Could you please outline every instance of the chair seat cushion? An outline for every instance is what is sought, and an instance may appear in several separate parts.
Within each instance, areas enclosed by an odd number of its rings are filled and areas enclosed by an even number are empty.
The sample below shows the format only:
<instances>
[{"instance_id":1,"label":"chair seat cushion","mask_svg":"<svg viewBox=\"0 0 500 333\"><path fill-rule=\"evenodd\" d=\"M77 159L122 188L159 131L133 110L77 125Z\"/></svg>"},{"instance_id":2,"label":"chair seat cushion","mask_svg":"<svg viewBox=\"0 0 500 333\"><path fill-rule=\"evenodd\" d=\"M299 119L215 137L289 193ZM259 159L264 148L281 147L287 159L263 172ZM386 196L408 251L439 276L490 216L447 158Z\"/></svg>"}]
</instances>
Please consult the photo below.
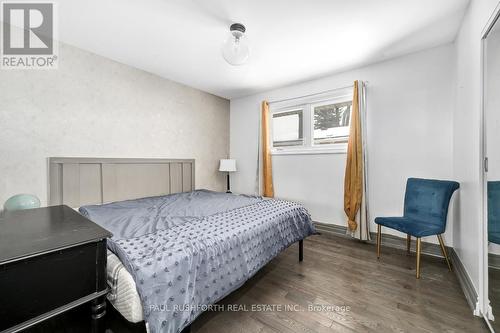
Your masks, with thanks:
<instances>
[{"instance_id":1,"label":"chair seat cushion","mask_svg":"<svg viewBox=\"0 0 500 333\"><path fill-rule=\"evenodd\" d=\"M421 221L405 217L378 217L374 220L376 224L382 225L416 237L423 237L427 236L440 234L444 233L444 226L430 223L426 221Z\"/></svg>"}]
</instances>

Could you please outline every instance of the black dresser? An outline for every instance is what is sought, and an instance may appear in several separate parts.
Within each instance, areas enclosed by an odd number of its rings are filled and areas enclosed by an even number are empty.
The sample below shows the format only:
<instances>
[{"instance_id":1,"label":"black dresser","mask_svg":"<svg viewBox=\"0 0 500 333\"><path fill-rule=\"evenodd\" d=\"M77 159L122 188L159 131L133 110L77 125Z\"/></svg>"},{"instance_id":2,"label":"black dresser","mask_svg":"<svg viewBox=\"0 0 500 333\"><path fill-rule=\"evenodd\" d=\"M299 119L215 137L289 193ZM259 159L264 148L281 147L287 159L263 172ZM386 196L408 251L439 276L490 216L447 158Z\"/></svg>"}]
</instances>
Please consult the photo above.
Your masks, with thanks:
<instances>
[{"instance_id":1,"label":"black dresser","mask_svg":"<svg viewBox=\"0 0 500 333\"><path fill-rule=\"evenodd\" d=\"M0 218L0 332L16 332L89 301L92 308L92 330L97 332L102 330L102 318L105 313L105 296L107 292L106 275L106 239L112 236L111 233L82 216L67 206L54 206L50 207L4 213Z\"/></svg>"}]
</instances>

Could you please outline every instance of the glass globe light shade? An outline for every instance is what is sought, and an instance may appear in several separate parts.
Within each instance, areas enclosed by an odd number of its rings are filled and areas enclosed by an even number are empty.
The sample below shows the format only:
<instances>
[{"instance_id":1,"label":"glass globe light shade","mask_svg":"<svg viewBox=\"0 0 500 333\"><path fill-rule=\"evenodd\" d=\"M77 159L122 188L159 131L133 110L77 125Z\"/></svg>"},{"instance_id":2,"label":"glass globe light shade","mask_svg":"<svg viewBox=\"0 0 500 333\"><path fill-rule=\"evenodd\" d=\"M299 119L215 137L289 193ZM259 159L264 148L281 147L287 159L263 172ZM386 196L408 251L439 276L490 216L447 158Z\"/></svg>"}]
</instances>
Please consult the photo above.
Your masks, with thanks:
<instances>
[{"instance_id":1,"label":"glass globe light shade","mask_svg":"<svg viewBox=\"0 0 500 333\"><path fill-rule=\"evenodd\" d=\"M237 66L244 64L247 60L249 56L249 49L247 39L245 38L244 31L238 30L234 30L232 26L231 29L230 34L225 42L222 47L222 54L224 58L229 64Z\"/></svg>"}]
</instances>

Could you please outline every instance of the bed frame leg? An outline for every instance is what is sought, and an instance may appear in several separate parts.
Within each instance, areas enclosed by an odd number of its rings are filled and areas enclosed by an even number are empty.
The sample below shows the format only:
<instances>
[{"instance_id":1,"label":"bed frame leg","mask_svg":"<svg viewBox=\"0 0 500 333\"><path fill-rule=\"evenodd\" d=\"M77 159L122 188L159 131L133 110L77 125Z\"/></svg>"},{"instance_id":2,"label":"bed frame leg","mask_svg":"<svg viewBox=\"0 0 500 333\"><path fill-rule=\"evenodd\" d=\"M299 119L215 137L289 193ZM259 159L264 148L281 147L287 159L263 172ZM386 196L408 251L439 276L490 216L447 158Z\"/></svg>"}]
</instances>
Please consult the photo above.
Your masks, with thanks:
<instances>
[{"instance_id":1,"label":"bed frame leg","mask_svg":"<svg viewBox=\"0 0 500 333\"><path fill-rule=\"evenodd\" d=\"M191 325L189 325L185 327L181 332L182 333L190 333L191 331Z\"/></svg>"},{"instance_id":2,"label":"bed frame leg","mask_svg":"<svg viewBox=\"0 0 500 333\"><path fill-rule=\"evenodd\" d=\"M300 240L299 243L299 262L302 262L303 260L303 240Z\"/></svg>"},{"instance_id":3,"label":"bed frame leg","mask_svg":"<svg viewBox=\"0 0 500 333\"><path fill-rule=\"evenodd\" d=\"M92 321L91 326L91 333L105 333L105 325L106 305L106 296L100 296L91 302Z\"/></svg>"}]
</instances>

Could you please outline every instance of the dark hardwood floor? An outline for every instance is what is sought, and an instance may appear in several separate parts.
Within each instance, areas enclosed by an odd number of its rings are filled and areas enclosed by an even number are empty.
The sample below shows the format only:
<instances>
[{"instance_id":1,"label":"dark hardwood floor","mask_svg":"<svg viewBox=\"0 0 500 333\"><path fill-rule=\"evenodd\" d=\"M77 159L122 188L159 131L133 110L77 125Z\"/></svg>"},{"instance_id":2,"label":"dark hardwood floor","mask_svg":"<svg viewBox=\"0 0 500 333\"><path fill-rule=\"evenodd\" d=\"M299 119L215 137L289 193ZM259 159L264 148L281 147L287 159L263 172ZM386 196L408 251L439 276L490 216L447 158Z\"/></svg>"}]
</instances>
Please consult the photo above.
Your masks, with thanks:
<instances>
[{"instance_id":1,"label":"dark hardwood floor","mask_svg":"<svg viewBox=\"0 0 500 333\"><path fill-rule=\"evenodd\" d=\"M298 244L293 245L267 265L242 287L219 303L227 308L236 305L240 311L205 312L192 324L192 333L227 332L319 332L488 332L482 319L473 316L453 272L448 272L444 259L424 256L422 263L422 276L420 280L415 279L415 254L407 255L405 251L382 247L382 258L377 262L373 245L342 238L321 235L308 238L304 244L304 262L298 263ZM29 332L88 332L88 307L77 309L34 328ZM115 311L110 311L106 325L108 333L144 332L144 325L130 325ZM264 311L251 311L254 305L265 305Z\"/></svg>"}]
</instances>

